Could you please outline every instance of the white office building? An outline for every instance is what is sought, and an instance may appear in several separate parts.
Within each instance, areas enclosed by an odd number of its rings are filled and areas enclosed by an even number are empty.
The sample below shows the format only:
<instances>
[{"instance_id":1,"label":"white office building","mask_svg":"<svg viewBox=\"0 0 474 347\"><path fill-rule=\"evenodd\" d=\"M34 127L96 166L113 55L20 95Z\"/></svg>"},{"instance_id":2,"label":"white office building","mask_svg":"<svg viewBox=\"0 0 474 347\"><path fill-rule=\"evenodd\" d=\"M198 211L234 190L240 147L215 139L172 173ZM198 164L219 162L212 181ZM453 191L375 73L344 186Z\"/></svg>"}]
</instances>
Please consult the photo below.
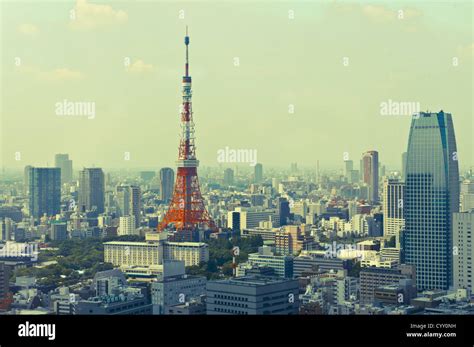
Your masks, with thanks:
<instances>
[{"instance_id":1,"label":"white office building","mask_svg":"<svg viewBox=\"0 0 474 347\"><path fill-rule=\"evenodd\" d=\"M387 238L394 236L398 239L400 232L404 226L405 222L403 214L404 190L404 183L397 180L389 179L384 181L383 188L383 214L384 218L383 222L384 234Z\"/></svg>"},{"instance_id":2,"label":"white office building","mask_svg":"<svg viewBox=\"0 0 474 347\"><path fill-rule=\"evenodd\" d=\"M136 223L135 216L129 215L121 217L120 216L119 223L118 234L119 236L126 235L137 235Z\"/></svg>"},{"instance_id":3,"label":"white office building","mask_svg":"<svg viewBox=\"0 0 474 347\"><path fill-rule=\"evenodd\" d=\"M258 227L260 222L265 221L271 221L274 228L279 226L279 216L277 211L272 209L267 209L259 207L249 208L238 207L233 211L228 212L227 226L232 229L237 230L241 230L254 228Z\"/></svg>"},{"instance_id":4,"label":"white office building","mask_svg":"<svg viewBox=\"0 0 474 347\"><path fill-rule=\"evenodd\" d=\"M466 212L462 213L453 213L453 283L454 289L458 289L462 288L469 289L472 294L473 287L473 276L474 254L473 238L474 234L474 212L469 213Z\"/></svg>"}]
</instances>

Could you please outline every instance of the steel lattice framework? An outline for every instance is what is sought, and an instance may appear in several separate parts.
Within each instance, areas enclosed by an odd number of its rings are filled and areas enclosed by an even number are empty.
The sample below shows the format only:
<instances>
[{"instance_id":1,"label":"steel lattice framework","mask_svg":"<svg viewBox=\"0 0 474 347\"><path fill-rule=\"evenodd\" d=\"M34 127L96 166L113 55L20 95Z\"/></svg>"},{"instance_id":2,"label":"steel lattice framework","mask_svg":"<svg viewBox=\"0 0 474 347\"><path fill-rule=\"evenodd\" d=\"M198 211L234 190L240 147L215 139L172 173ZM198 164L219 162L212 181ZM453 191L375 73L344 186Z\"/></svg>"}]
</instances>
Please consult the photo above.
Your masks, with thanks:
<instances>
[{"instance_id":1,"label":"steel lattice framework","mask_svg":"<svg viewBox=\"0 0 474 347\"><path fill-rule=\"evenodd\" d=\"M185 74L182 81L182 94L183 100L181 110L181 135L177 165L177 173L173 196L166 214L164 218L157 228L160 231L171 228L184 234L183 240L191 238L192 232L200 228L215 230L215 224L208 214L201 194L197 172L199 162L196 158L195 133L193 118L192 105L191 76L189 76L189 63L188 48L190 40L186 29L185 43L186 47L186 55Z\"/></svg>"}]
</instances>

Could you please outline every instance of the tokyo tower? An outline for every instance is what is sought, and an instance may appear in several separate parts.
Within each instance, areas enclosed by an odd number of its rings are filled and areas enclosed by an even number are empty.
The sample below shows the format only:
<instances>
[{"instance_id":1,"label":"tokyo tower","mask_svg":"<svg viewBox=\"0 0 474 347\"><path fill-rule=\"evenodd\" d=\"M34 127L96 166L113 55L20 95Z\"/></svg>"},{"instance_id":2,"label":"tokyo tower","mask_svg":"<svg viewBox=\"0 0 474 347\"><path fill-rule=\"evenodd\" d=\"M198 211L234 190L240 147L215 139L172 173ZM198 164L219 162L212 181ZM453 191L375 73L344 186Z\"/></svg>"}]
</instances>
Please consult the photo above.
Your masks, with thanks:
<instances>
[{"instance_id":1,"label":"tokyo tower","mask_svg":"<svg viewBox=\"0 0 474 347\"><path fill-rule=\"evenodd\" d=\"M176 163L177 169L177 175L172 199L167 212L158 227L158 232L167 229L175 230L176 232L171 238L181 241L194 241L194 235L199 229L204 230L206 229L214 231L216 230L215 224L208 214L201 194L197 172L199 162L196 157L195 135L195 131L193 119L192 104L191 77L189 74L189 62L188 47L190 42L187 29L184 42L186 46L186 53L185 74L182 80L182 95L181 126L181 137L179 147L178 159Z\"/></svg>"}]
</instances>

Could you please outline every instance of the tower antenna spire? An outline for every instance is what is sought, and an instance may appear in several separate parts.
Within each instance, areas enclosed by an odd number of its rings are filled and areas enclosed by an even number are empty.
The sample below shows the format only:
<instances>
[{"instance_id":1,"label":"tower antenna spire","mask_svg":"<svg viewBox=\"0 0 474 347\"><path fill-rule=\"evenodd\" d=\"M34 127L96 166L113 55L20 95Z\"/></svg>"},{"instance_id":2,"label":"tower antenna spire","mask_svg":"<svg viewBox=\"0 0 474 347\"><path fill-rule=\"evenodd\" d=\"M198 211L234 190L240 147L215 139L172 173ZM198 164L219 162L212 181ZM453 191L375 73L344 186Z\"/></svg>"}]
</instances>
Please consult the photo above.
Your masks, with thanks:
<instances>
[{"instance_id":1,"label":"tower antenna spire","mask_svg":"<svg viewBox=\"0 0 474 347\"><path fill-rule=\"evenodd\" d=\"M186 26L186 34L185 38L186 52L186 59L185 72L185 76L188 77L189 75L189 59L188 48L190 41L188 34L188 26Z\"/></svg>"}]
</instances>

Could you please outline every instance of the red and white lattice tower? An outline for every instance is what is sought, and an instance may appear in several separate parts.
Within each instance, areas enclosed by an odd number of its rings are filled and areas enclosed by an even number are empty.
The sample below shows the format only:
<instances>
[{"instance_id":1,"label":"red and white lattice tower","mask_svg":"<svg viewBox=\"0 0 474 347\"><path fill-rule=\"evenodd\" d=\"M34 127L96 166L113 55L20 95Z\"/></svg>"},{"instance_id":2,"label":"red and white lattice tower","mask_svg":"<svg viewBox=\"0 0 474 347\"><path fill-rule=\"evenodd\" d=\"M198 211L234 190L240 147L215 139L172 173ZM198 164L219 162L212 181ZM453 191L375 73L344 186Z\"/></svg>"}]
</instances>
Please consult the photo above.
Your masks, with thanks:
<instances>
[{"instance_id":1,"label":"red and white lattice tower","mask_svg":"<svg viewBox=\"0 0 474 347\"><path fill-rule=\"evenodd\" d=\"M196 158L195 133L193 118L192 105L191 77L189 74L189 63L188 48L190 40L186 29L185 43L186 47L186 53L185 74L182 81L182 96L181 127L182 131L180 140L178 161L176 162L177 170L176 180L172 199L165 217L159 225L157 230L162 231L168 228L174 230L180 235L179 239L184 240L191 240L194 231L201 229L216 230L215 224L208 214L201 194L197 172L199 162Z\"/></svg>"}]
</instances>

